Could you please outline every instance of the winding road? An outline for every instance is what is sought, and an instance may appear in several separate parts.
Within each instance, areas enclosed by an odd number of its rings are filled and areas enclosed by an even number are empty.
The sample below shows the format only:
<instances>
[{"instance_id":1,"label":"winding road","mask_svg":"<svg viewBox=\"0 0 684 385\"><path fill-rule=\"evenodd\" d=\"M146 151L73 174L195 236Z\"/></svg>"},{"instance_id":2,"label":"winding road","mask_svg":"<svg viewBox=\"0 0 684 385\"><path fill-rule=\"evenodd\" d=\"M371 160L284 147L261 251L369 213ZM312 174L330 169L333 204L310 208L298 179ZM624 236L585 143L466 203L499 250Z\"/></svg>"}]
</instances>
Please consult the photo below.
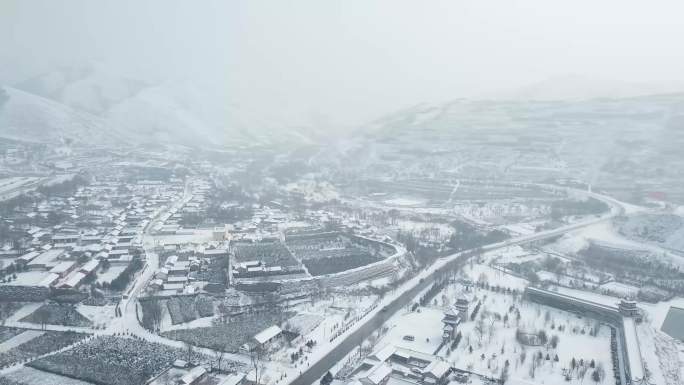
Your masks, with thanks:
<instances>
[{"instance_id":1,"label":"winding road","mask_svg":"<svg viewBox=\"0 0 684 385\"><path fill-rule=\"evenodd\" d=\"M369 337L372 333L378 329L398 311L411 303L420 292L433 284L437 276L446 270L450 262L458 261L469 251L464 251L440 258L417 279L410 280L404 286L397 290L399 294L383 307L371 312L361 324L347 332L348 334L333 349L291 382L292 385L311 385L315 383L337 363ZM551 238L586 227L610 220L625 213L625 204L612 198L598 193L582 192L593 198L603 201L611 207L610 213L588 220L550 230L511 239L482 247L484 251L493 251L516 245L520 245ZM468 259L464 259L457 263L464 265Z\"/></svg>"},{"instance_id":2,"label":"winding road","mask_svg":"<svg viewBox=\"0 0 684 385\"><path fill-rule=\"evenodd\" d=\"M281 382L297 385L310 385L316 382L339 361L364 341L398 311L410 304L421 291L433 284L438 276L456 263L461 266L467 262L469 250L440 258L431 266L414 277L390 295L385 297L381 306L371 312L336 340L330 350L297 377L287 378ZM86 331L99 335L109 335L119 333L128 333L150 341L183 348L184 343L166 338L151 332L144 328L138 320L137 307L138 300L148 282L152 279L159 266L159 257L154 251L154 237L150 234L157 222L174 208L180 208L192 198L189 181L185 186L183 196L168 208L160 210L149 222L143 232L143 246L146 256L146 265L137 277L128 292L128 297L121 300L122 317L115 317L105 329L94 331L90 329ZM610 213L584 221L537 233L514 238L501 242L484 246L482 249L489 252L516 245L520 245L551 238L608 220L625 213L625 204L610 197L595 193L579 191L609 204L611 208ZM226 354L225 358L249 365L249 357L235 354ZM196 350L211 356L216 352L209 349L196 348ZM273 362L268 365L276 370L277 363ZM63 328L74 330L78 328Z\"/></svg>"}]
</instances>

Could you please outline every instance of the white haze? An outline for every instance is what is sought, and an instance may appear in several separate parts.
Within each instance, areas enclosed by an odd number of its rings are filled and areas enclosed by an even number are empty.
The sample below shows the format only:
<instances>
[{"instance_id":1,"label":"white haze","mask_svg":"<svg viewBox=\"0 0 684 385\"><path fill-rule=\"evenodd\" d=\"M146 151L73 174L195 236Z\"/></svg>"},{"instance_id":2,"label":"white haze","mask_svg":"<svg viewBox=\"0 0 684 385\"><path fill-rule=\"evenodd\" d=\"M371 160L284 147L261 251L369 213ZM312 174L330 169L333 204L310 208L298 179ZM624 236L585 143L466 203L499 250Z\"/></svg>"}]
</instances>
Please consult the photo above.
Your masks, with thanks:
<instances>
[{"instance_id":1,"label":"white haze","mask_svg":"<svg viewBox=\"0 0 684 385\"><path fill-rule=\"evenodd\" d=\"M258 115L277 110L299 122L340 128L360 124L388 112L420 102L435 102L459 97L536 96L530 89L536 82L544 90L561 86L543 81L549 78L574 84L576 96L625 92L630 94L677 90L684 81L684 52L680 47L684 26L681 21L684 5L679 1L576 0L572 1L531 0L367 1L173 1L3 0L0 4L0 84L13 84L59 66L81 66L96 63L124 76L155 82L171 80L196 83L211 87L227 104L238 105ZM525 92L510 91L523 88Z\"/></svg>"}]
</instances>

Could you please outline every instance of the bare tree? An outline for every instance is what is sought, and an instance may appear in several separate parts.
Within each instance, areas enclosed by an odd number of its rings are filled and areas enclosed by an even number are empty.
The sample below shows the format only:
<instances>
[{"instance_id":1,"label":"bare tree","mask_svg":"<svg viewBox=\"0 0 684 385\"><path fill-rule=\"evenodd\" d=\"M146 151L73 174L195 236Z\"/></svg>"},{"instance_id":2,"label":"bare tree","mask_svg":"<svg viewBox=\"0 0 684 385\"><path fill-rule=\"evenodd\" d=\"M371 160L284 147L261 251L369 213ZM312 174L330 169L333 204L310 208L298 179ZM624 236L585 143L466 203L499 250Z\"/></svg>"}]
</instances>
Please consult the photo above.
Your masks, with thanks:
<instances>
[{"instance_id":1,"label":"bare tree","mask_svg":"<svg viewBox=\"0 0 684 385\"><path fill-rule=\"evenodd\" d=\"M222 369L221 365L223 360L225 356L225 353L222 348L221 350L214 350L215 361L217 366L216 367L216 368L218 371L222 371Z\"/></svg>"},{"instance_id":2,"label":"bare tree","mask_svg":"<svg viewBox=\"0 0 684 385\"><path fill-rule=\"evenodd\" d=\"M194 354L194 350L193 346L189 343L185 343L185 350L186 360L188 363L192 362L193 354Z\"/></svg>"},{"instance_id":3,"label":"bare tree","mask_svg":"<svg viewBox=\"0 0 684 385\"><path fill-rule=\"evenodd\" d=\"M577 375L580 380L580 383L583 383L585 377L588 370L588 366L584 365L579 368Z\"/></svg>"},{"instance_id":4,"label":"bare tree","mask_svg":"<svg viewBox=\"0 0 684 385\"><path fill-rule=\"evenodd\" d=\"M228 306L224 303L220 302L217 307L218 312L219 314L219 318L221 323L227 323L229 318L230 318L230 310Z\"/></svg>"},{"instance_id":5,"label":"bare tree","mask_svg":"<svg viewBox=\"0 0 684 385\"><path fill-rule=\"evenodd\" d=\"M36 319L41 325L41 329L43 329L44 330L47 323L49 319L49 312L46 308L42 307L35 312L36 318Z\"/></svg>"},{"instance_id":6,"label":"bare tree","mask_svg":"<svg viewBox=\"0 0 684 385\"><path fill-rule=\"evenodd\" d=\"M481 344L484 335L487 329L487 327L482 317L479 317L475 325L474 329L478 336L478 340Z\"/></svg>"},{"instance_id":7,"label":"bare tree","mask_svg":"<svg viewBox=\"0 0 684 385\"><path fill-rule=\"evenodd\" d=\"M487 319L489 322L487 329L488 341L489 343L493 337L495 330L494 324L497 319L497 318L501 318L499 314L497 313L493 313L487 312L486 315Z\"/></svg>"},{"instance_id":8,"label":"bare tree","mask_svg":"<svg viewBox=\"0 0 684 385\"><path fill-rule=\"evenodd\" d=\"M7 319L10 315L11 309L11 305L8 303L4 302L0 308L0 326L4 326ZM1 95L1 90L0 93Z\"/></svg>"},{"instance_id":9,"label":"bare tree","mask_svg":"<svg viewBox=\"0 0 684 385\"><path fill-rule=\"evenodd\" d=\"M255 385L260 385L261 377L265 368L265 362L264 364L265 356L265 351L262 346L256 344L250 351L250 360L252 367L254 371L254 375Z\"/></svg>"},{"instance_id":10,"label":"bare tree","mask_svg":"<svg viewBox=\"0 0 684 385\"><path fill-rule=\"evenodd\" d=\"M158 299L150 299L148 305L142 309L148 310L151 323L149 326L154 330L158 330L161 326L162 316L162 310L161 301Z\"/></svg>"}]
</instances>

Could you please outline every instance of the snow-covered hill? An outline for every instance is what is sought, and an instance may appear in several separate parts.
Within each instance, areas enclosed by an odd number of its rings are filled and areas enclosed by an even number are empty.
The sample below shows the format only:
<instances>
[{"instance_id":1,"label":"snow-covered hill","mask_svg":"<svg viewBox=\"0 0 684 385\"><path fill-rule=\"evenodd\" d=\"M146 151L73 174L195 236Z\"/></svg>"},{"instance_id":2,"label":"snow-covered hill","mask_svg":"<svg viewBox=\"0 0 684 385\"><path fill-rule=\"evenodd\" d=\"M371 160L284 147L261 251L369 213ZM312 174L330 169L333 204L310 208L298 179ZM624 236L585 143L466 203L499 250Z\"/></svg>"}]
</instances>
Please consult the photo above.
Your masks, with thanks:
<instances>
[{"instance_id":1,"label":"snow-covered hill","mask_svg":"<svg viewBox=\"0 0 684 385\"><path fill-rule=\"evenodd\" d=\"M155 141L197 144L202 143L216 144L224 142L226 137L225 132L220 122L220 113L212 108L209 104L214 102L208 96L204 95L197 89L191 86L171 83L156 86L146 87L136 94L115 104L102 115L110 122L142 141Z\"/></svg>"},{"instance_id":2,"label":"snow-covered hill","mask_svg":"<svg viewBox=\"0 0 684 385\"><path fill-rule=\"evenodd\" d=\"M115 128L132 143L161 143L195 145L218 145L230 143L268 144L287 142L310 143L318 134L315 128L300 116L258 106L248 105L238 100L231 100L226 96L225 87L218 86L212 89L186 81L168 81L152 84L117 75L116 71L101 65L91 65L84 68L62 68L31 78L16 85L13 89L22 90L24 96L33 94L41 104L51 100L52 109L62 106L65 111L81 111L92 120L97 120L100 124ZM55 131L51 136L59 136L58 129L66 126L68 119L62 119L64 123L57 127L48 125L44 128ZM21 107L27 110L46 108L23 103ZM23 114L15 103L12 113L15 121L17 115ZM39 124L34 120L33 124L37 130Z\"/></svg>"},{"instance_id":3,"label":"snow-covered hill","mask_svg":"<svg viewBox=\"0 0 684 385\"><path fill-rule=\"evenodd\" d=\"M567 74L548 78L533 84L514 90L488 95L491 99L518 100L582 100L598 98L624 98L658 94L675 93L684 91L684 84L675 82L652 82L646 83L618 81L610 79L592 77L576 74Z\"/></svg>"},{"instance_id":4,"label":"snow-covered hill","mask_svg":"<svg viewBox=\"0 0 684 385\"><path fill-rule=\"evenodd\" d=\"M50 143L59 144L72 142L85 143L96 143L100 144L117 142L122 140L122 135L103 119L92 114L69 107L49 99L10 87L2 87L9 98L0 107L0 137L39 143Z\"/></svg>"},{"instance_id":5,"label":"snow-covered hill","mask_svg":"<svg viewBox=\"0 0 684 385\"><path fill-rule=\"evenodd\" d=\"M17 84L16 88L44 97L69 106L73 108L83 110L98 115L103 114L115 104L134 95L146 86L145 83L117 75L105 66L96 64L92 64L86 67L78 68L64 67L29 79Z\"/></svg>"}]
</instances>

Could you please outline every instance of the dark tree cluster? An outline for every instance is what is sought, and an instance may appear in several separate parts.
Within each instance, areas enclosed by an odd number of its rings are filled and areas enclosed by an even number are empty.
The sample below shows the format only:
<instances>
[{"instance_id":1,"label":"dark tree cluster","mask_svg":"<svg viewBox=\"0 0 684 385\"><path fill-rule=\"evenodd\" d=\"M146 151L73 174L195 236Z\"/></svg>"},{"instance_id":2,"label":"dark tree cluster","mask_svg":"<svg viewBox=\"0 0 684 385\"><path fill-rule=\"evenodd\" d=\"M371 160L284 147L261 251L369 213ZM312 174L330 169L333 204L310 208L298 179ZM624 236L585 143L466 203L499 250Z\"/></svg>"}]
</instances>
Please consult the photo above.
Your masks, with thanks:
<instances>
[{"instance_id":1,"label":"dark tree cluster","mask_svg":"<svg viewBox=\"0 0 684 385\"><path fill-rule=\"evenodd\" d=\"M605 203L593 198L591 198L584 201L574 200L562 200L551 202L551 215L552 219L559 219L564 216L577 215L583 215L600 214L609 211L610 207Z\"/></svg>"},{"instance_id":2,"label":"dark tree cluster","mask_svg":"<svg viewBox=\"0 0 684 385\"><path fill-rule=\"evenodd\" d=\"M113 280L110 284L110 289L116 291L121 291L125 290L128 285L131 281L133 275L143 267L143 261L138 257L134 257L131 262L121 274Z\"/></svg>"},{"instance_id":3,"label":"dark tree cluster","mask_svg":"<svg viewBox=\"0 0 684 385\"><path fill-rule=\"evenodd\" d=\"M455 251L460 251L474 249L489 244L498 243L510 238L509 234L503 231L499 230L484 231L476 228L474 226L462 221L455 221L450 224L455 229L447 245Z\"/></svg>"}]
</instances>

